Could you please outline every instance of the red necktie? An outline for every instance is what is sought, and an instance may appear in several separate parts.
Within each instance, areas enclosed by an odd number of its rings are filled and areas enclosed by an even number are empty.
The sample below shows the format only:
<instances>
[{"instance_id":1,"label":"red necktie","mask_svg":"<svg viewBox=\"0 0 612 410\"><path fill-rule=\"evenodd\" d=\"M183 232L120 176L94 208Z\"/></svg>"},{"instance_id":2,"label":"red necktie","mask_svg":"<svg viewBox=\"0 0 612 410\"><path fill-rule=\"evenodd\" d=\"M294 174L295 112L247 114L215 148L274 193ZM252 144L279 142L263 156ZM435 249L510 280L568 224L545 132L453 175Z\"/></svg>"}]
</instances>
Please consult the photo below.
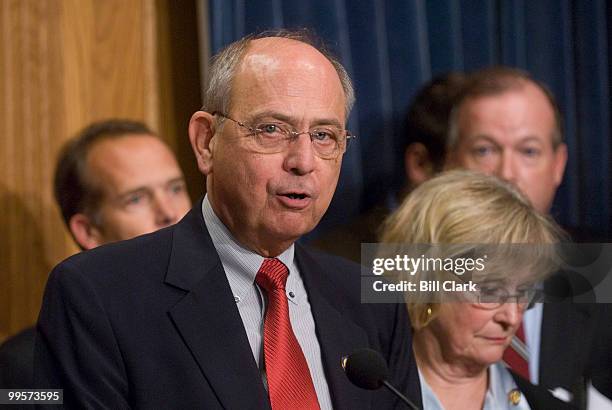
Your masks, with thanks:
<instances>
[{"instance_id":1,"label":"red necktie","mask_svg":"<svg viewBox=\"0 0 612 410\"><path fill-rule=\"evenodd\" d=\"M268 300L264 324L264 356L270 401L273 410L296 409L319 409L316 393L305 357L291 327L288 303L285 291L285 287L288 275L288 268L276 258L264 260L255 279L256 283L267 292Z\"/></svg>"},{"instance_id":2,"label":"red necktie","mask_svg":"<svg viewBox=\"0 0 612 410\"><path fill-rule=\"evenodd\" d=\"M526 341L522 322L514 336L511 343L504 352L503 357L503 361L515 372L527 380L530 380L529 369L529 352L525 340Z\"/></svg>"}]
</instances>

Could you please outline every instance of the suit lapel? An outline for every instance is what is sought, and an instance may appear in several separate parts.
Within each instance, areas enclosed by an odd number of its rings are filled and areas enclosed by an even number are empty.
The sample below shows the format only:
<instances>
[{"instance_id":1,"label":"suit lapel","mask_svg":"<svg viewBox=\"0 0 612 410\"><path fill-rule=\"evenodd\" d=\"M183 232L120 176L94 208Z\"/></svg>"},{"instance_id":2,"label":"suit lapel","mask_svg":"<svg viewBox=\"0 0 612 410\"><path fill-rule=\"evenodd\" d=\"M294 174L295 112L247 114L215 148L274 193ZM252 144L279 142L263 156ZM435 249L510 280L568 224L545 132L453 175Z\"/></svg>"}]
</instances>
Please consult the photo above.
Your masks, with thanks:
<instances>
[{"instance_id":1,"label":"suit lapel","mask_svg":"<svg viewBox=\"0 0 612 410\"><path fill-rule=\"evenodd\" d=\"M322 354L323 364L334 408L341 409L370 409L371 393L352 385L346 376L341 366L341 358L357 349L369 346L367 335L362 328L358 326L344 316L342 311L333 302L343 293L336 290L331 282L325 279L327 275L333 274L325 269L300 246L296 244L296 256L301 275L305 285L315 324L317 336Z\"/></svg>"},{"instance_id":2,"label":"suit lapel","mask_svg":"<svg viewBox=\"0 0 612 410\"><path fill-rule=\"evenodd\" d=\"M223 407L228 408L251 408L256 409L269 408L269 404L259 371L252 354L245 331L228 282L203 220L200 206L196 206L175 228L172 253L166 278L166 283L189 292L175 306L170 309L169 314L178 331Z\"/></svg>"}]
</instances>

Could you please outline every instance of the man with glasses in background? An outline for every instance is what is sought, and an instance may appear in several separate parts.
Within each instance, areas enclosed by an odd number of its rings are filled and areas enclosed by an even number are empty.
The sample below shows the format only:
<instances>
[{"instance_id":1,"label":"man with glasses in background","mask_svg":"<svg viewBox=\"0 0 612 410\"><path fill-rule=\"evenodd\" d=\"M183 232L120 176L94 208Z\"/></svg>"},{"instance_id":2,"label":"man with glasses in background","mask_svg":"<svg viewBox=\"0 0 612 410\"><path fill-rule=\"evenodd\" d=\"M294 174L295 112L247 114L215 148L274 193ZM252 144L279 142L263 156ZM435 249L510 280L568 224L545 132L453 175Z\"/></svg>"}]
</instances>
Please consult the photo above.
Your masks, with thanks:
<instances>
[{"instance_id":1,"label":"man with glasses in background","mask_svg":"<svg viewBox=\"0 0 612 410\"><path fill-rule=\"evenodd\" d=\"M348 381L340 365L342 357L364 346L380 351L391 367L389 381L416 402L420 402L417 372L411 351L410 326L404 304L368 305L360 303L360 266L334 257L306 250L294 242L317 225L331 201L339 176L341 161L351 136L344 128L354 99L351 82L342 65L305 34L281 31L238 40L214 58L203 109L193 114L189 126L189 135L199 168L206 177L206 195L179 224L156 233L73 257L55 268L48 283L38 324L37 363L41 369L38 387L63 388L65 404L83 407L103 407L329 409L393 408L402 406L390 392L361 390Z\"/></svg>"}]
</instances>

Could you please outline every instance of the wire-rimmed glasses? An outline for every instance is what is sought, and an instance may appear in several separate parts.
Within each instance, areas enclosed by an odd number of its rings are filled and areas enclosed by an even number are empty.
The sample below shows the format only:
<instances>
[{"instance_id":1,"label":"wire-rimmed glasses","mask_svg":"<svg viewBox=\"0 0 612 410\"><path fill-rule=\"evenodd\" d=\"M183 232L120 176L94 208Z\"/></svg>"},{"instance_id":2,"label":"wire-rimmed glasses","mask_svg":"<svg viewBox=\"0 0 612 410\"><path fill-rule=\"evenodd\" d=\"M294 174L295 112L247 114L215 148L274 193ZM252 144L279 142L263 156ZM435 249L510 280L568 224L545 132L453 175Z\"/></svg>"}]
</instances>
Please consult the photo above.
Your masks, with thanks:
<instances>
[{"instance_id":1,"label":"wire-rimmed glasses","mask_svg":"<svg viewBox=\"0 0 612 410\"><path fill-rule=\"evenodd\" d=\"M251 126L236 120L221 112L216 111L211 114L231 120L239 126L249 131L249 135L253 150L265 154L282 152L286 150L291 142L297 139L300 135L305 134L309 135L314 150L317 155L324 159L334 159L346 151L349 141L357 137L347 130L337 128L333 126L320 126L308 131L300 132L293 130L289 125L282 123L270 121L263 121L255 126Z\"/></svg>"},{"instance_id":2,"label":"wire-rimmed glasses","mask_svg":"<svg viewBox=\"0 0 612 410\"><path fill-rule=\"evenodd\" d=\"M474 292L475 299L474 306L482 309L491 310L495 309L506 303L516 303L521 310L526 310L532 307L539 299L540 293L538 289L532 287L524 289L518 289L512 294L505 287L491 287L481 286L477 292Z\"/></svg>"}]
</instances>

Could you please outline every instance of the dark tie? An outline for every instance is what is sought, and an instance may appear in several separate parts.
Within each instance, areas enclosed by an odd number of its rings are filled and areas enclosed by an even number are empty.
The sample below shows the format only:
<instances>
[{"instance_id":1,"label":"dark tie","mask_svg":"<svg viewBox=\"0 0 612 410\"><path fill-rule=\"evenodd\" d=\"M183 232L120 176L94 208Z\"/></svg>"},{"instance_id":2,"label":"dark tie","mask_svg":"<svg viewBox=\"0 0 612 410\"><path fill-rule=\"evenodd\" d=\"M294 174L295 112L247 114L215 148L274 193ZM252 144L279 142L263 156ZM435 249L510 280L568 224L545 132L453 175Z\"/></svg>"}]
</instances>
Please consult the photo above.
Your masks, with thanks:
<instances>
[{"instance_id":1,"label":"dark tie","mask_svg":"<svg viewBox=\"0 0 612 410\"><path fill-rule=\"evenodd\" d=\"M290 324L288 301L285 292L285 287L288 275L288 269L280 260L275 259L265 259L258 272L255 280L258 285L267 292L268 300L264 324L264 356L267 380L271 405L273 410L296 409L319 409L319 405L307 362Z\"/></svg>"},{"instance_id":2,"label":"dark tie","mask_svg":"<svg viewBox=\"0 0 612 410\"><path fill-rule=\"evenodd\" d=\"M529 369L529 352L525 340L526 340L524 332L523 324L522 322L514 336L511 343L504 352L503 357L503 361L515 372L527 380L530 380Z\"/></svg>"}]
</instances>

